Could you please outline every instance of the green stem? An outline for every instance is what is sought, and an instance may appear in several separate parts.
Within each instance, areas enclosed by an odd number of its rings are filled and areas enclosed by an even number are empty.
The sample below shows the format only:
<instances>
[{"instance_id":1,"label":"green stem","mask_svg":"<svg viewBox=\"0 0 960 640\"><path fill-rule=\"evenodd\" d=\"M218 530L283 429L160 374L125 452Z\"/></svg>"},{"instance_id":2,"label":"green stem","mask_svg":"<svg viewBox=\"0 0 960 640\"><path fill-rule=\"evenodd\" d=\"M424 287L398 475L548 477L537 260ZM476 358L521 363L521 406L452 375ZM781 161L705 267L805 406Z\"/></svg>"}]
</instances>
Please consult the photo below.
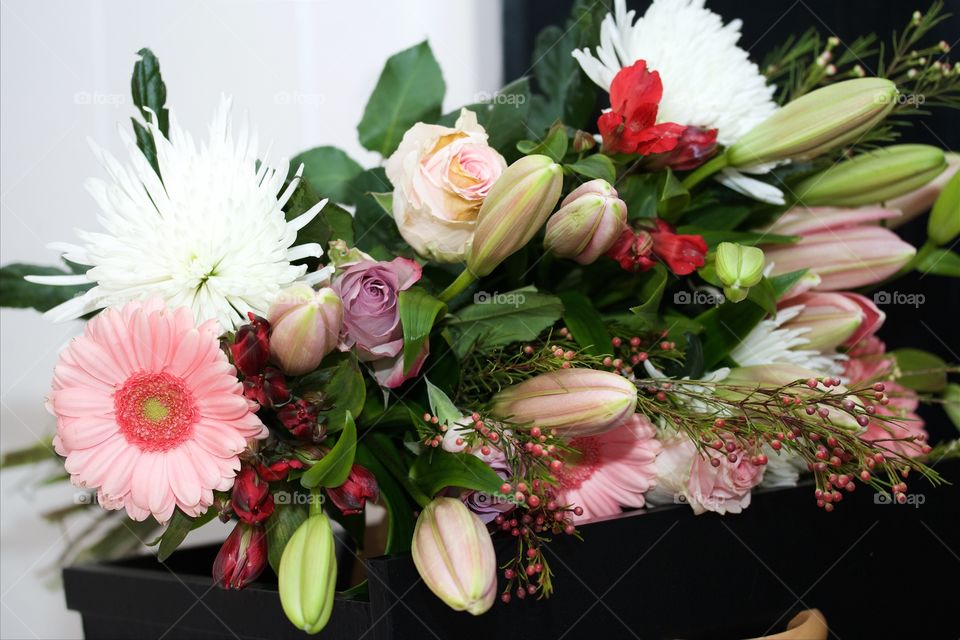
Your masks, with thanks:
<instances>
[{"instance_id":1,"label":"green stem","mask_svg":"<svg viewBox=\"0 0 960 640\"><path fill-rule=\"evenodd\" d=\"M319 487L314 487L311 492L309 511L309 516L322 515L323 513L323 503L324 497Z\"/></svg>"},{"instance_id":2,"label":"green stem","mask_svg":"<svg viewBox=\"0 0 960 640\"><path fill-rule=\"evenodd\" d=\"M466 267L461 273L437 298L443 302L448 302L463 291L477 279Z\"/></svg>"},{"instance_id":3,"label":"green stem","mask_svg":"<svg viewBox=\"0 0 960 640\"><path fill-rule=\"evenodd\" d=\"M717 156L701 166L685 177L681 184L688 191L705 179L720 170L727 167L728 162L725 153Z\"/></svg>"}]
</instances>

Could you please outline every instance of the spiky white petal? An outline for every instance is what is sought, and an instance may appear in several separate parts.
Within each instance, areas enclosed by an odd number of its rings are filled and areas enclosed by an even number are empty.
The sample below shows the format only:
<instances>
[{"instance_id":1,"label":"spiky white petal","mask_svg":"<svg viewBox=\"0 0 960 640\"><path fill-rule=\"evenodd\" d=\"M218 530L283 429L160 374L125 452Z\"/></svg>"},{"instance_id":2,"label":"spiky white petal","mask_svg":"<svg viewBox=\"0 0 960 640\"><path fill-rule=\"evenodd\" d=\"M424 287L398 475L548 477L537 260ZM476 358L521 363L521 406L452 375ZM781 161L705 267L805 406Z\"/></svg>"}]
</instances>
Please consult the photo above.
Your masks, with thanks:
<instances>
[{"instance_id":1,"label":"spiky white petal","mask_svg":"<svg viewBox=\"0 0 960 640\"><path fill-rule=\"evenodd\" d=\"M659 72L663 83L663 93L657 121L718 129L718 142L727 147L778 109L772 97L776 87L768 84L745 50L739 47L741 22L736 20L724 25L722 18L704 7L704 0L654 0L644 15L634 22L635 12L626 10L625 0L616 0L614 14L608 14L601 24L601 42L594 54L587 49L572 52L584 71L595 83L608 91L613 78L620 69L641 59L646 60L650 68Z\"/></svg>"},{"instance_id":2,"label":"spiky white petal","mask_svg":"<svg viewBox=\"0 0 960 640\"><path fill-rule=\"evenodd\" d=\"M285 160L271 166L265 158L258 158L256 136L244 122L235 133L228 98L222 99L209 130L209 140L197 145L171 114L168 139L153 122L147 125L156 145L161 181L130 135L120 130L130 156L126 166L91 141L92 150L109 175L109 180L89 179L85 186L100 207L99 221L105 232L77 231L83 246L61 243L50 245L74 263L91 267L83 276L29 277L31 281L49 284L97 283L87 293L47 312L56 320L71 319L102 308L159 296L171 307L190 306L198 323L215 318L225 331L245 323L248 310L263 316L280 289L305 275L306 266L290 264L293 260L322 256L322 248L316 243L295 246L298 231L318 214L326 200L288 223L282 209L299 179L299 173L281 194L289 166Z\"/></svg>"},{"instance_id":3,"label":"spiky white petal","mask_svg":"<svg viewBox=\"0 0 960 640\"><path fill-rule=\"evenodd\" d=\"M827 375L838 375L843 372L842 362L847 357L840 354L830 353L826 354L819 351L801 348L810 341L802 335L810 331L810 327L795 327L781 328L782 325L798 315L804 309L803 304L780 309L773 318L761 321L740 343L729 355L740 366L779 364L791 364Z\"/></svg>"}]
</instances>

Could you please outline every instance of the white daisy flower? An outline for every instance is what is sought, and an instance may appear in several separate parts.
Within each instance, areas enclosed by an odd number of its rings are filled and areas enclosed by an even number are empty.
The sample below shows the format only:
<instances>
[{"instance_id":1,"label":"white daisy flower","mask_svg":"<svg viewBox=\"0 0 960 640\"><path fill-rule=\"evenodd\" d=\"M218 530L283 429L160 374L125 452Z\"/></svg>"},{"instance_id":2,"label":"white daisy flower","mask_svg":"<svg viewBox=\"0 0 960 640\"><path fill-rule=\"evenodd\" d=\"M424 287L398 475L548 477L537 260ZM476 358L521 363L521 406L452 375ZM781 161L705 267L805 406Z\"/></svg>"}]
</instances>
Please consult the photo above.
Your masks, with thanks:
<instances>
[{"instance_id":1,"label":"white daisy flower","mask_svg":"<svg viewBox=\"0 0 960 640\"><path fill-rule=\"evenodd\" d=\"M839 375L843 369L842 363L846 356L835 353L822 353L818 350L802 349L810 341L803 335L810 331L810 327L783 328L782 325L798 315L804 309L803 305L796 305L779 310L773 318L762 320L740 343L729 355L741 367L757 365L782 364L791 364L826 375Z\"/></svg>"},{"instance_id":2,"label":"white daisy flower","mask_svg":"<svg viewBox=\"0 0 960 640\"><path fill-rule=\"evenodd\" d=\"M247 311L265 315L271 301L283 287L299 279L312 282L326 275L326 269L305 276L308 267L290 262L324 254L318 243L296 245L297 233L321 211L326 199L288 223L282 209L297 186L302 166L286 189L282 190L289 166L285 160L271 166L265 157L258 163L256 134L244 123L234 133L228 97L222 99L209 130L209 140L197 146L190 134L182 130L171 112L169 139L151 122L148 126L156 145L161 180L127 131L120 131L131 160L126 166L92 142L93 151L109 175L109 180L89 179L85 185L100 207L98 220L106 232L76 232L84 244L54 243L49 247L62 251L68 261L90 267L84 274L65 276L29 276L31 282L59 285L97 284L85 293L46 312L55 321L76 318L99 309L159 296L171 307L190 306L198 323L215 318L226 331L245 323Z\"/></svg>"},{"instance_id":3,"label":"white daisy flower","mask_svg":"<svg viewBox=\"0 0 960 640\"><path fill-rule=\"evenodd\" d=\"M703 0L654 0L643 16L635 20L635 11L627 11L625 0L615 0L614 14L607 14L601 25L600 44L592 54L588 48L571 52L583 70L597 85L608 91L614 77L621 69L643 59L652 70L658 71L663 83L663 94L658 113L658 121L718 130L716 139L720 145L729 146L778 109L773 97L776 87L768 84L757 65L750 61L748 52L736 45L740 38L741 20L734 20L724 25L721 16L705 8ZM730 169L723 174L722 182L727 186L763 201L782 203L783 197L779 190ZM763 172L771 167L757 167Z\"/></svg>"}]
</instances>

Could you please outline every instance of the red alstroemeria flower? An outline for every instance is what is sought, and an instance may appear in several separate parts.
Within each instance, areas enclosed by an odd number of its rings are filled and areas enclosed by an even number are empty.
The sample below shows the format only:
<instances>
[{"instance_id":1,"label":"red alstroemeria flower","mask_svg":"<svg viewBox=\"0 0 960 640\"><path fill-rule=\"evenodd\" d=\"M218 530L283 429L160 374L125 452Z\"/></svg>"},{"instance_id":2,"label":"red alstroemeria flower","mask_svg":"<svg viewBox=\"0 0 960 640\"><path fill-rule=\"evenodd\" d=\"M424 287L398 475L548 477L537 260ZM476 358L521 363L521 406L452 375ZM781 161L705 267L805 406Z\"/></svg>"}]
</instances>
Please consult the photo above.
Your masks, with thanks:
<instances>
[{"instance_id":1,"label":"red alstroemeria flower","mask_svg":"<svg viewBox=\"0 0 960 640\"><path fill-rule=\"evenodd\" d=\"M704 129L694 126L687 126L673 150L650 159L644 166L645 171L658 171L668 167L676 171L685 171L693 169L699 166L714 154L717 144L717 129Z\"/></svg>"},{"instance_id":2,"label":"red alstroemeria flower","mask_svg":"<svg viewBox=\"0 0 960 640\"><path fill-rule=\"evenodd\" d=\"M678 275L688 275L698 268L704 266L707 246L702 236L676 234L669 224L661 220L656 220L657 229L653 231L636 231L627 227L606 255L617 260L622 268L628 271L646 271L656 263L654 256L664 262L672 272Z\"/></svg>"},{"instance_id":3,"label":"red alstroemeria flower","mask_svg":"<svg viewBox=\"0 0 960 640\"><path fill-rule=\"evenodd\" d=\"M675 123L655 124L662 93L662 84L658 72L648 70L645 60L639 60L631 66L622 68L612 80L610 92L611 110L602 114L598 120L598 128L603 140L603 149L608 152L644 155L670 152L675 148L686 127Z\"/></svg>"}]
</instances>

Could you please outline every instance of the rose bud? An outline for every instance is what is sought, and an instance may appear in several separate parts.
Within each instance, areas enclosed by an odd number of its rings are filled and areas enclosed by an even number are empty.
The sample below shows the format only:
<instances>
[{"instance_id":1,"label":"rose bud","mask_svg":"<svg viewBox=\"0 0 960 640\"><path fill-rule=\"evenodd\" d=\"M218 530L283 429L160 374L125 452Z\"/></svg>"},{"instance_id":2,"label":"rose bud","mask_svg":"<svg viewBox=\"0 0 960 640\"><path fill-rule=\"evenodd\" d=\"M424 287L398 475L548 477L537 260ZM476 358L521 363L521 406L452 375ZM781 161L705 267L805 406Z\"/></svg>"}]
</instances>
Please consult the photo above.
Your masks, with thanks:
<instances>
[{"instance_id":1,"label":"rose bud","mask_svg":"<svg viewBox=\"0 0 960 640\"><path fill-rule=\"evenodd\" d=\"M234 364L239 372L246 376L252 376L260 374L266 366L270 355L269 334L270 324L264 319L256 316L251 311L248 315L251 322L242 326L237 330L234 342L230 346L230 350Z\"/></svg>"},{"instance_id":2,"label":"rose bud","mask_svg":"<svg viewBox=\"0 0 960 640\"><path fill-rule=\"evenodd\" d=\"M360 465L354 464L345 483L336 488L327 488L327 494L331 500L344 515L354 515L362 512L368 499L375 502L379 499L379 487L375 476L368 470Z\"/></svg>"},{"instance_id":3,"label":"rose bud","mask_svg":"<svg viewBox=\"0 0 960 640\"><path fill-rule=\"evenodd\" d=\"M277 412L277 416L281 423L297 438L303 440L316 440L323 434L318 430L319 418L319 411L316 405L303 399L298 399L280 408Z\"/></svg>"},{"instance_id":4,"label":"rose bud","mask_svg":"<svg viewBox=\"0 0 960 640\"><path fill-rule=\"evenodd\" d=\"M339 297L330 287L314 291L308 284L296 284L281 291L268 310L268 319L273 327L270 342L270 351L273 358L287 375L300 375L314 370L326 355L336 348L343 319L343 306Z\"/></svg>"},{"instance_id":5,"label":"rose bud","mask_svg":"<svg viewBox=\"0 0 960 640\"><path fill-rule=\"evenodd\" d=\"M289 401L290 393L283 375L280 371L273 367L267 367L262 374L243 378L243 392L245 397L256 402L265 407L276 407Z\"/></svg>"},{"instance_id":6,"label":"rose bud","mask_svg":"<svg viewBox=\"0 0 960 640\"><path fill-rule=\"evenodd\" d=\"M235 514L245 523L254 524L261 522L270 516L274 509L274 499L268 483L261 478L253 467L247 465L243 465L236 477L231 494L231 503Z\"/></svg>"},{"instance_id":7,"label":"rose bud","mask_svg":"<svg viewBox=\"0 0 960 640\"><path fill-rule=\"evenodd\" d=\"M856 207L890 199L906 194L926 184L943 172L947 165L943 151L933 146L914 144L903 144L890 146L861 154L832 166L800 182L794 190L799 201L809 206L823 205Z\"/></svg>"},{"instance_id":8,"label":"rose bud","mask_svg":"<svg viewBox=\"0 0 960 640\"><path fill-rule=\"evenodd\" d=\"M576 437L599 434L617 427L634 413L637 401L637 390L631 382L621 375L606 371L581 368L570 368L541 374L500 391L493 397L493 414L515 423L555 430L564 437Z\"/></svg>"},{"instance_id":9,"label":"rose bud","mask_svg":"<svg viewBox=\"0 0 960 640\"><path fill-rule=\"evenodd\" d=\"M934 204L928 222L928 237L934 244L941 246L949 243L960 234L960 173L956 173L946 185Z\"/></svg>"},{"instance_id":10,"label":"rose bud","mask_svg":"<svg viewBox=\"0 0 960 640\"><path fill-rule=\"evenodd\" d=\"M289 620L298 628L310 634L318 633L327 623L332 612L337 570L333 531L326 515L321 512L311 514L297 529L290 538L282 554L278 574L279 593L282 607Z\"/></svg>"},{"instance_id":11,"label":"rose bud","mask_svg":"<svg viewBox=\"0 0 960 640\"><path fill-rule=\"evenodd\" d=\"M729 242L721 242L716 249L715 267L717 276L724 285L724 294L727 299L733 302L739 302L746 298L749 288L758 284L763 277L763 270L765 266L763 251L758 248Z\"/></svg>"},{"instance_id":12,"label":"rose bud","mask_svg":"<svg viewBox=\"0 0 960 640\"><path fill-rule=\"evenodd\" d=\"M894 274L915 255L915 248L904 242L893 232L877 226L855 226L806 235L796 244L772 246L765 249L766 260L774 265L770 275L779 275L807 268L822 280L813 289L821 291L846 290L877 283Z\"/></svg>"},{"instance_id":13,"label":"rose bud","mask_svg":"<svg viewBox=\"0 0 960 640\"><path fill-rule=\"evenodd\" d=\"M880 78L863 78L838 82L808 93L790 102L744 135L725 152L728 166L741 167L788 159L810 159L854 141L885 118L894 107L897 90L893 82Z\"/></svg>"},{"instance_id":14,"label":"rose bud","mask_svg":"<svg viewBox=\"0 0 960 640\"><path fill-rule=\"evenodd\" d=\"M452 609L479 615L490 609L497 594L497 563L492 541L485 525L463 502L457 499L443 497L435 499L424 508L417 520L411 547L414 564L429 589Z\"/></svg>"},{"instance_id":15,"label":"rose bud","mask_svg":"<svg viewBox=\"0 0 960 640\"><path fill-rule=\"evenodd\" d=\"M568 195L563 201L560 209L547 221L544 248L561 257L569 258L583 265L590 264L610 249L620 236L626 222L627 211L625 203L618 198L616 190L603 179L595 179L583 184Z\"/></svg>"},{"instance_id":16,"label":"rose bud","mask_svg":"<svg viewBox=\"0 0 960 640\"><path fill-rule=\"evenodd\" d=\"M505 259L526 245L543 224L554 208L561 193L563 178L561 166L548 157L541 155L531 155L520 159L506 169L491 189L478 213L477 226L467 261L467 270L475 277L481 277L490 273Z\"/></svg>"},{"instance_id":17,"label":"rose bud","mask_svg":"<svg viewBox=\"0 0 960 640\"><path fill-rule=\"evenodd\" d=\"M780 306L789 307L803 304L803 310L783 325L785 327L808 330L800 337L809 341L800 348L824 351L831 350L844 343L856 332L865 319L865 314L860 304L840 293L826 292L810 292L790 299Z\"/></svg>"},{"instance_id":18,"label":"rose bud","mask_svg":"<svg viewBox=\"0 0 960 640\"><path fill-rule=\"evenodd\" d=\"M213 566L213 578L215 585L222 589L242 589L257 578L261 574L267 563L267 539L262 526L238 522L220 549Z\"/></svg>"}]
</instances>

